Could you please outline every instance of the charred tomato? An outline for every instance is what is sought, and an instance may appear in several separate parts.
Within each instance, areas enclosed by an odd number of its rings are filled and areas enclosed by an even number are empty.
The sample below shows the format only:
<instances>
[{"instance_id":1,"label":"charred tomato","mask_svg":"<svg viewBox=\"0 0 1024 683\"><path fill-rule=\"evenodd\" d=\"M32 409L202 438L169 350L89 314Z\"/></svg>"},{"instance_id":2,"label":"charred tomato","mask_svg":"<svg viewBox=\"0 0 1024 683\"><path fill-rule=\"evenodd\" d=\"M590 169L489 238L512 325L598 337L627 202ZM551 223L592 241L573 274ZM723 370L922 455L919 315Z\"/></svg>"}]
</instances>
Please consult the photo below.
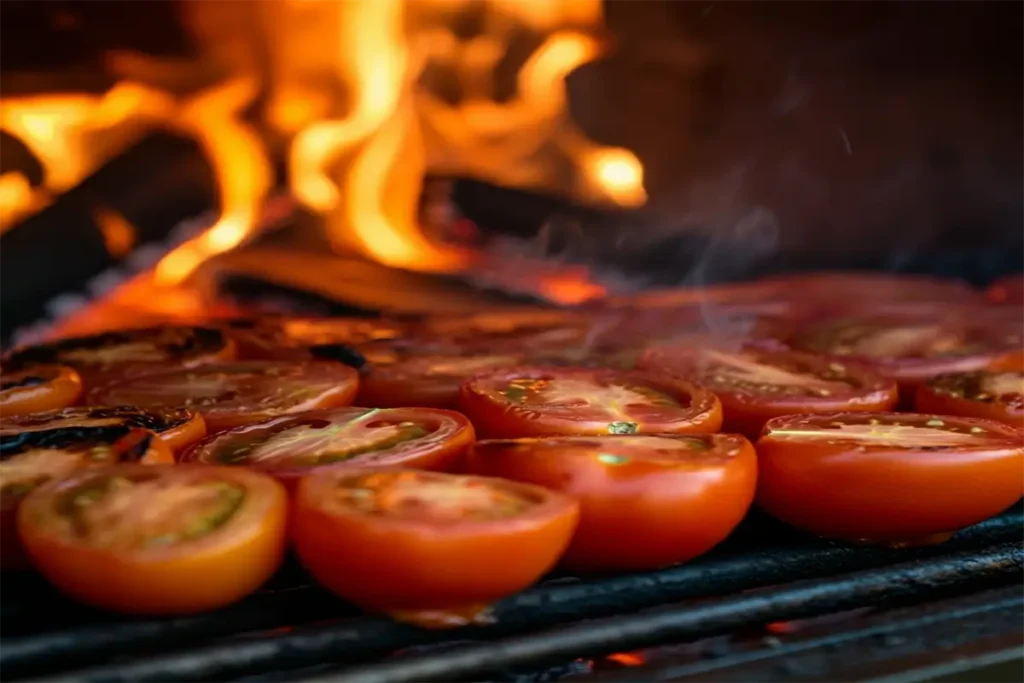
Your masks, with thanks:
<instances>
[{"instance_id":1,"label":"charred tomato","mask_svg":"<svg viewBox=\"0 0 1024 683\"><path fill-rule=\"evenodd\" d=\"M173 456L168 446L151 432L120 424L111 426L67 427L42 431L22 431L6 430L0 437L0 530L3 540L0 550L0 565L4 569L20 569L28 566L16 529L17 512L24 497L33 490L49 480L68 476L80 469L125 462L139 462L145 464L173 464Z\"/></svg>"},{"instance_id":2,"label":"charred tomato","mask_svg":"<svg viewBox=\"0 0 1024 683\"><path fill-rule=\"evenodd\" d=\"M993 516L1016 502L1024 492L1021 470L1024 465L1024 442L1020 431L1004 423L970 418L916 414L876 413L838 413L829 415L791 416L770 420L756 445L759 469L757 503L769 513L790 524L819 535L855 541L900 545L936 543L948 539L955 531Z\"/></svg>"},{"instance_id":3,"label":"charred tomato","mask_svg":"<svg viewBox=\"0 0 1024 683\"><path fill-rule=\"evenodd\" d=\"M90 336L63 339L15 350L6 361L14 370L29 364L54 363L73 367L81 376L88 389L110 380L171 367L192 367L206 363L233 359L235 352L234 346L221 331L212 328L185 326L170 326L106 332Z\"/></svg>"},{"instance_id":4,"label":"charred tomato","mask_svg":"<svg viewBox=\"0 0 1024 683\"><path fill-rule=\"evenodd\" d=\"M728 434L551 437L479 441L473 448L467 464L470 472L535 484L563 492L580 501L580 522L561 564L568 569L580 571L643 571L686 561L708 551L728 536L746 514L754 498L758 465L752 446L743 436Z\"/></svg>"},{"instance_id":5,"label":"charred tomato","mask_svg":"<svg viewBox=\"0 0 1024 683\"><path fill-rule=\"evenodd\" d=\"M74 404L82 393L82 383L79 375L73 368L56 365L37 365L15 372L3 372L0 376L0 417L8 417L64 408Z\"/></svg>"},{"instance_id":6,"label":"charred tomato","mask_svg":"<svg viewBox=\"0 0 1024 683\"><path fill-rule=\"evenodd\" d=\"M247 469L200 466L149 467L121 465L78 472L35 489L24 501L18 517L18 530L33 563L56 588L82 602L113 611L140 614L188 614L222 607L254 591L274 573L281 561L285 545L287 498L284 489L270 477Z\"/></svg>"},{"instance_id":7,"label":"charred tomato","mask_svg":"<svg viewBox=\"0 0 1024 683\"><path fill-rule=\"evenodd\" d=\"M445 471L458 463L474 439L473 428L463 415L449 411L421 408L372 409L349 407L308 412L237 428L211 437L188 451L182 458L183 462L197 461L208 464L241 465L267 472L291 488L299 478L318 468L332 466L400 466Z\"/></svg>"},{"instance_id":8,"label":"charred tomato","mask_svg":"<svg viewBox=\"0 0 1024 683\"><path fill-rule=\"evenodd\" d=\"M722 404L725 430L756 439L769 419L785 415L845 411L843 412L887 411L897 404L898 393L896 384L850 364L807 353L763 350L751 348L733 352L714 348L667 345L649 349L640 360L639 367L647 371L673 374L708 388L717 395Z\"/></svg>"},{"instance_id":9,"label":"charred tomato","mask_svg":"<svg viewBox=\"0 0 1024 683\"><path fill-rule=\"evenodd\" d=\"M191 369L176 369L130 378L95 389L87 394L86 400L88 405L128 405L144 407L174 406L188 408L202 415L210 432L216 432L281 416L317 409L349 405L357 392L358 376L355 370L343 364L325 361L248 361L243 362L211 364Z\"/></svg>"},{"instance_id":10,"label":"charred tomato","mask_svg":"<svg viewBox=\"0 0 1024 683\"><path fill-rule=\"evenodd\" d=\"M1024 370L997 370L989 369L972 372L939 375L930 379L917 390L916 407L919 412L975 417L996 420L1024 429Z\"/></svg>"},{"instance_id":11,"label":"charred tomato","mask_svg":"<svg viewBox=\"0 0 1024 683\"><path fill-rule=\"evenodd\" d=\"M432 626L456 626L473 620L492 602L528 587L553 567L567 546L577 522L578 505L562 494L535 486L498 479L399 469L324 469L300 480L293 509L292 534L298 557L320 583L337 594L368 609L386 612L397 618Z\"/></svg>"},{"instance_id":12,"label":"charred tomato","mask_svg":"<svg viewBox=\"0 0 1024 683\"><path fill-rule=\"evenodd\" d=\"M713 393L680 379L638 372L601 369L522 367L484 373L464 382L460 388L459 407L483 438L512 438L532 436L716 432L722 421L721 405Z\"/></svg>"},{"instance_id":13,"label":"charred tomato","mask_svg":"<svg viewBox=\"0 0 1024 683\"><path fill-rule=\"evenodd\" d=\"M38 432L71 428L128 427L145 429L155 433L176 453L203 438L206 433L206 427L201 414L182 408L171 408L153 407L147 409L125 406L114 407L75 407L9 418L0 419L0 436L26 432Z\"/></svg>"},{"instance_id":14,"label":"charred tomato","mask_svg":"<svg viewBox=\"0 0 1024 683\"><path fill-rule=\"evenodd\" d=\"M398 338L407 334L407 327L400 322L374 318L300 318L281 317L275 318L231 320L221 325L227 335L237 343L239 358L247 360L280 360L311 358L310 348L322 345L358 345Z\"/></svg>"}]
</instances>

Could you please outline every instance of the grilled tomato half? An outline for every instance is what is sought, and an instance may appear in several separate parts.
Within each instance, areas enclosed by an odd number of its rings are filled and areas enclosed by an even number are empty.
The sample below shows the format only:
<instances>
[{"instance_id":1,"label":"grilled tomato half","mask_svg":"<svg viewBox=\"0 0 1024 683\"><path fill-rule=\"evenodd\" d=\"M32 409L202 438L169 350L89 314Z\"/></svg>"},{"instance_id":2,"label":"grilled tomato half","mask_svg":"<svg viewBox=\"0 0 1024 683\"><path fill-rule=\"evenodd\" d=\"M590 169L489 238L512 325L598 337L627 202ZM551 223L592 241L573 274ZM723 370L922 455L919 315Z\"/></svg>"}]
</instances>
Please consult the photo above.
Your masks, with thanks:
<instances>
[{"instance_id":1,"label":"grilled tomato half","mask_svg":"<svg viewBox=\"0 0 1024 683\"><path fill-rule=\"evenodd\" d=\"M0 372L0 414L3 418L63 408L74 404L82 393L82 382L78 373L70 367L54 365L35 365L16 372Z\"/></svg>"},{"instance_id":2,"label":"grilled tomato half","mask_svg":"<svg viewBox=\"0 0 1024 683\"><path fill-rule=\"evenodd\" d=\"M284 415L351 404L357 390L359 374L347 365L328 361L247 361L243 362L211 364L191 369L174 369L127 379L100 387L88 393L86 400L89 405L129 405L145 407L171 406L188 408L202 415L211 433Z\"/></svg>"},{"instance_id":3,"label":"grilled tomato half","mask_svg":"<svg viewBox=\"0 0 1024 683\"><path fill-rule=\"evenodd\" d=\"M1003 423L972 418L918 414L876 413L839 413L828 415L792 416L770 420L756 445L759 468L757 504L779 519L819 535L855 541L900 545L936 543L948 539L955 531L981 521L1008 508L1024 494L1024 438L1019 430Z\"/></svg>"},{"instance_id":4,"label":"grilled tomato half","mask_svg":"<svg viewBox=\"0 0 1024 683\"><path fill-rule=\"evenodd\" d=\"M580 522L561 565L577 571L643 571L686 561L704 553L726 538L743 518L754 500L758 465L752 445L742 436L730 434L694 434L688 435L578 436L479 441L473 448L467 464L470 472L530 483L566 493L580 502Z\"/></svg>"},{"instance_id":5,"label":"grilled tomato half","mask_svg":"<svg viewBox=\"0 0 1024 683\"><path fill-rule=\"evenodd\" d=\"M30 557L41 573L61 591L82 602L112 611L153 615L194 613L224 606L254 591L275 572L284 556L287 500L285 489L272 478L246 469L187 465L152 467L118 465L81 471L39 487L24 499L18 518L18 530Z\"/></svg>"},{"instance_id":6,"label":"grilled tomato half","mask_svg":"<svg viewBox=\"0 0 1024 683\"><path fill-rule=\"evenodd\" d=\"M565 495L532 485L491 478L397 469L352 470L323 469L300 480L293 508L292 531L295 548L303 564L322 585L341 596L368 609L386 612L397 618L435 627L460 625L477 619L492 602L528 587L552 568L568 545L578 518L578 504Z\"/></svg>"},{"instance_id":7,"label":"grilled tomato half","mask_svg":"<svg viewBox=\"0 0 1024 683\"><path fill-rule=\"evenodd\" d=\"M746 349L734 352L707 347L690 347L670 345L649 349L640 360L641 370L673 374L712 390L722 403L725 431L737 432L756 440L767 420L784 415L831 412L886 411L897 404L898 392L896 384L850 364L807 353Z\"/></svg>"},{"instance_id":8,"label":"grilled tomato half","mask_svg":"<svg viewBox=\"0 0 1024 683\"><path fill-rule=\"evenodd\" d=\"M1024 429L1024 370L995 370L991 369L972 372L944 374L932 378L919 388L916 398L916 409L921 412L983 418L997 420Z\"/></svg>"},{"instance_id":9,"label":"grilled tomato half","mask_svg":"<svg viewBox=\"0 0 1024 683\"><path fill-rule=\"evenodd\" d=\"M147 409L121 406L117 407L75 407L33 414L0 419L0 436L26 432L38 432L71 428L90 428L123 426L145 429L155 433L176 453L203 438L206 433L206 427L202 417L196 412L182 408L165 408L155 407Z\"/></svg>"},{"instance_id":10,"label":"grilled tomato half","mask_svg":"<svg viewBox=\"0 0 1024 683\"><path fill-rule=\"evenodd\" d=\"M459 407L483 438L508 438L557 435L716 432L722 421L721 405L713 393L680 379L637 372L602 369L522 367L484 373L464 382L460 388Z\"/></svg>"},{"instance_id":11,"label":"grilled tomato half","mask_svg":"<svg viewBox=\"0 0 1024 683\"><path fill-rule=\"evenodd\" d=\"M241 465L267 472L291 487L302 476L319 467L336 465L359 466L399 466L443 470L455 467L474 440L473 428L463 415L449 411L424 408L374 409L348 407L302 413L241 427L213 436L186 452L181 461L226 465Z\"/></svg>"}]
</instances>

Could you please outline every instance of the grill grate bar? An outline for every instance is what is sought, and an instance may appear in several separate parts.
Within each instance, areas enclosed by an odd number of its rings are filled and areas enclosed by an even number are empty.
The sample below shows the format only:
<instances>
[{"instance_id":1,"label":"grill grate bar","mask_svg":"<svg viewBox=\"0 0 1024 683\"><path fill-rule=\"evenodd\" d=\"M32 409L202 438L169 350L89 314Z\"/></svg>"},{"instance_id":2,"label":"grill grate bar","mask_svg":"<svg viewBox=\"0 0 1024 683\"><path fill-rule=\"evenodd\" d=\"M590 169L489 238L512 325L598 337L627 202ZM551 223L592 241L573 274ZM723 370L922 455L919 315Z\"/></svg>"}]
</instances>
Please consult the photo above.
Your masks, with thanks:
<instances>
[{"instance_id":1,"label":"grill grate bar","mask_svg":"<svg viewBox=\"0 0 1024 683\"><path fill-rule=\"evenodd\" d=\"M855 547L814 542L708 558L657 572L544 584L499 603L494 610L494 624L451 631L429 631L375 617L363 617L325 625L300 627L250 640L236 640L73 672L75 680L197 681L237 677L269 670L296 669L326 662L353 663L381 657L403 648L459 638L496 638L581 620L625 613L692 598L731 594L739 591L934 556L986 547L1020 539L1024 515L1016 510L967 529L945 545L899 550L875 547ZM146 648L179 647L217 635L236 635L241 614L252 614L247 602L229 609L192 618L193 632L182 627L182 620L155 620L94 625L61 632L2 640L0 665L7 679L108 660L113 656L135 654ZM282 593L277 599L284 601L275 617L290 625L325 617L309 614L310 604L331 602L323 592L309 587L310 599L296 599L301 590ZM262 618L249 624L249 630L269 627ZM133 636L131 624L144 624Z\"/></svg>"},{"instance_id":2,"label":"grill grate bar","mask_svg":"<svg viewBox=\"0 0 1024 683\"><path fill-rule=\"evenodd\" d=\"M308 679L302 683L338 683L349 681L361 683L460 680L512 666L545 663L710 636L725 633L745 625L804 618L819 614L882 604L902 599L941 595L952 587L965 588L1017 580L1024 574L1024 550L1018 543L1009 543L978 552L966 552L844 575L827 582L810 582L726 598L710 603L662 609L632 615L603 619L537 634L461 648L456 650L351 669L337 675Z\"/></svg>"}]
</instances>

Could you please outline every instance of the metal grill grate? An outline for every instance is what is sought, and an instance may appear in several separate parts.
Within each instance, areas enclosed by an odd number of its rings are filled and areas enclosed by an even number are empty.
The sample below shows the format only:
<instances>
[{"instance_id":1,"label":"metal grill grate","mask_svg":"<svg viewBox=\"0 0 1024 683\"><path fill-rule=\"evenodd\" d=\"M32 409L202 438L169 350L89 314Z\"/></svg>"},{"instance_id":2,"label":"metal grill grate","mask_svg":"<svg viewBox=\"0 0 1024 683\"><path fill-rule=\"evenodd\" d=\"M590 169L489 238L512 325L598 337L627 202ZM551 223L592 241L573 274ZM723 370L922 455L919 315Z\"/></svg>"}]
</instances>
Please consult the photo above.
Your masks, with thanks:
<instances>
[{"instance_id":1,"label":"metal grill grate","mask_svg":"<svg viewBox=\"0 0 1024 683\"><path fill-rule=\"evenodd\" d=\"M492 624L451 631L427 631L381 618L358 615L352 608L307 583L294 568L287 568L263 593L218 612L191 617L155 620L119 619L70 604L28 579L19 585L5 578L0 666L4 680L42 676L91 681L197 681L235 679L329 664L345 679L363 681L456 679L478 676L507 666L538 665L590 654L708 636L742 627L906 599L932 599L949 594L1020 581L1024 559L1021 544L1024 514L1019 508L962 532L946 545L902 550L832 544L796 536L765 519L751 519L727 546L699 561L657 572L601 578L557 577L495 606ZM404 648L455 641L486 641L382 661L378 661Z\"/></svg>"}]
</instances>

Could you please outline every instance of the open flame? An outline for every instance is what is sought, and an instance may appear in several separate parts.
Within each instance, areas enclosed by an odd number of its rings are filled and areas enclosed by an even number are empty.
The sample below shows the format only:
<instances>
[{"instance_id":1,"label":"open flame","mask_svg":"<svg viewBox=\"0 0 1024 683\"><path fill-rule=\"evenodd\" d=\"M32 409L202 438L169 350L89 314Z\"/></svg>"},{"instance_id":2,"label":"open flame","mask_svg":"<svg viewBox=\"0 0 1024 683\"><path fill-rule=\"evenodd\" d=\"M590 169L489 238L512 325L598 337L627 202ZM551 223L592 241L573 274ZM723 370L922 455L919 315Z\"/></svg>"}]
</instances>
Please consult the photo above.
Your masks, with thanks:
<instances>
[{"instance_id":1,"label":"open flame","mask_svg":"<svg viewBox=\"0 0 1024 683\"><path fill-rule=\"evenodd\" d=\"M642 165L629 150L601 146L587 139L571 122L564 81L573 70L600 55L603 46L596 35L602 24L601 0L460 0L349 0L342 2L299 0L231 4L208 0L184 3L185 19L204 48L204 69L212 63L229 76L186 97L163 85L167 65L128 62L133 80L120 83L105 94L7 98L3 103L0 127L24 142L43 164L44 184L32 188L25 177L11 172L0 177L0 222L7 227L83 179L107 158L151 129L168 128L198 140L218 177L221 213L213 227L168 254L157 266L155 281L165 286L180 283L208 258L234 248L255 234L262 206L274 186L273 159L286 158L292 197L321 216L330 241L339 250L357 251L388 266L427 272L452 272L469 266L475 254L429 237L418 223L416 210L426 173L478 177L509 186L560 190L588 202L633 206L645 202ZM510 78L501 79L512 54L529 54Z\"/></svg>"}]
</instances>

